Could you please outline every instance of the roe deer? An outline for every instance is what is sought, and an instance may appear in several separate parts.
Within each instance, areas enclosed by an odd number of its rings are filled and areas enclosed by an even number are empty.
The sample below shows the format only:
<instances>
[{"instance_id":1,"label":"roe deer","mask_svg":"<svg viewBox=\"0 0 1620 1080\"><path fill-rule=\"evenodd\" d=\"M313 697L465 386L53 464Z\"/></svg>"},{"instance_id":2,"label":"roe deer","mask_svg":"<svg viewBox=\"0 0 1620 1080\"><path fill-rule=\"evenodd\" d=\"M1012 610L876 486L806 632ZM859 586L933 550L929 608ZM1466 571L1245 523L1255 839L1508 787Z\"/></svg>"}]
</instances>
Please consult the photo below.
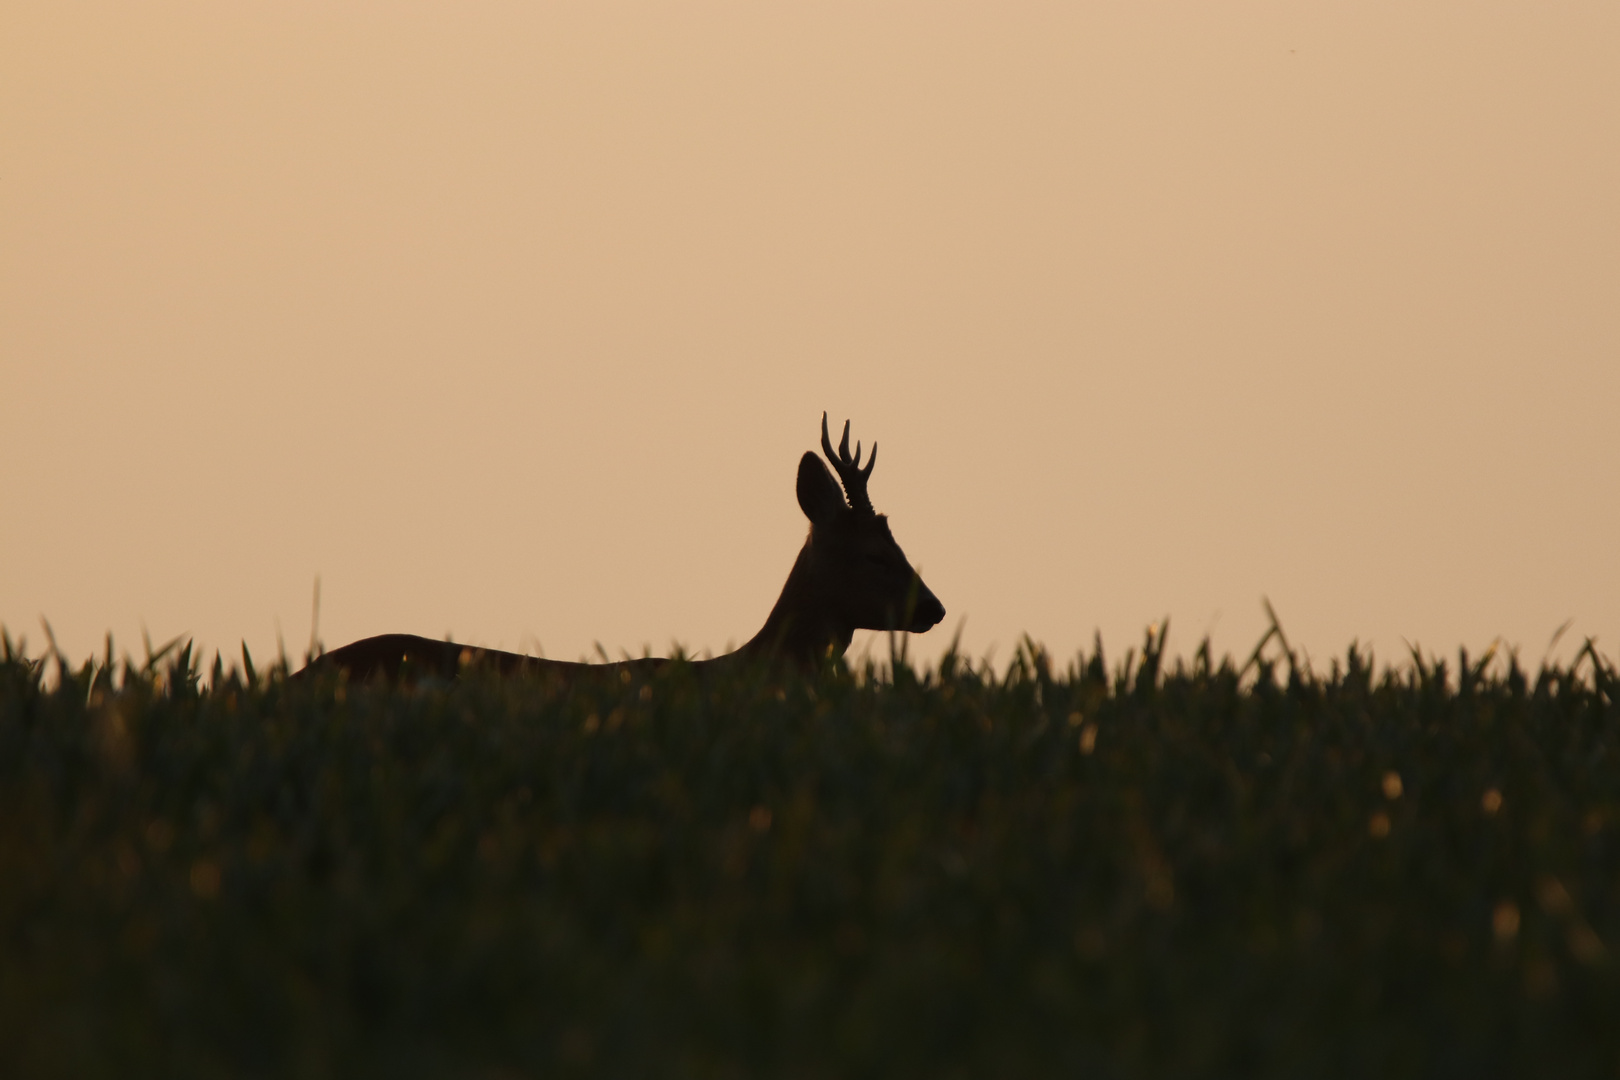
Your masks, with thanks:
<instances>
[{"instance_id":1,"label":"roe deer","mask_svg":"<svg viewBox=\"0 0 1620 1080\"><path fill-rule=\"evenodd\" d=\"M821 447L837 473L837 482L813 451L804 453L798 465L797 499L810 524L810 533L761 631L733 653L694 663L699 668L748 660L780 661L810 669L830 657L842 657L856 629L925 631L942 621L946 610L917 574L891 535L886 517L874 512L866 484L875 465L876 443L863 469L859 441L853 459L849 454L849 422L835 455L823 413ZM297 674L339 669L355 680L425 676L453 677L463 666L486 666L504 673L527 672L565 675L654 670L668 661L654 657L599 664L554 661L405 634L388 634L363 639L321 655Z\"/></svg>"}]
</instances>

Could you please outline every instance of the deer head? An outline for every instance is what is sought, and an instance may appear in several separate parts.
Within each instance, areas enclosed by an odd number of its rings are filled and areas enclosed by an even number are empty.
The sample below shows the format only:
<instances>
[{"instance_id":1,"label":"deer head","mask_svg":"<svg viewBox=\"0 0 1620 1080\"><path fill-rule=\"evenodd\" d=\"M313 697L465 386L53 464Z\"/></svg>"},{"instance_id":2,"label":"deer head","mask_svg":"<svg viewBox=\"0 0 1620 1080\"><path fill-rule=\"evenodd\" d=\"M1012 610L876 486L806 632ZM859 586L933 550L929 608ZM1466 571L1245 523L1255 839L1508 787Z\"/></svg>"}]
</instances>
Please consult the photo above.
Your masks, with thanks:
<instances>
[{"instance_id":1,"label":"deer head","mask_svg":"<svg viewBox=\"0 0 1620 1080\"><path fill-rule=\"evenodd\" d=\"M822 448L838 479L814 452L805 452L798 466L797 499L811 526L810 535L758 642L807 659L832 648L842 654L856 629L925 631L944 619L945 608L917 574L892 536L886 517L874 512L866 486L876 461L876 444L863 468L859 441L853 458L849 452L849 426L846 422L838 452L832 450L825 413L822 422Z\"/></svg>"}]
</instances>

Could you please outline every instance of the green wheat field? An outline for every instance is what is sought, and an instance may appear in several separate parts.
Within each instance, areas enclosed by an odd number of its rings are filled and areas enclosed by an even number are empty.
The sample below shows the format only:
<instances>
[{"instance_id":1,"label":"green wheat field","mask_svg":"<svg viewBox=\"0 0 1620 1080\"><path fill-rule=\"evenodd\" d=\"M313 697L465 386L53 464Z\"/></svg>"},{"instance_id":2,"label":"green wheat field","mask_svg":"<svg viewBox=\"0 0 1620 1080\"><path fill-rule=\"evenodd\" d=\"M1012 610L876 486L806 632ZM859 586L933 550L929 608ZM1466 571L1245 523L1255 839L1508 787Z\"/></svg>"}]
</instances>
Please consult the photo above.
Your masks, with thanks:
<instances>
[{"instance_id":1,"label":"green wheat field","mask_svg":"<svg viewBox=\"0 0 1620 1080\"><path fill-rule=\"evenodd\" d=\"M556 682L479 675L409 689L286 679L286 666L201 660L187 645L76 665L5 636L0 665L0 1075L8 1077L1451 1077L1620 1075L1620 715L1615 666L1589 643L1571 665L1522 668L1516 656L1374 659L1362 651L1308 664L1274 627L1248 659L1169 658L1159 629L1129 654L1054 660L1030 641L999 667L953 655L922 671L901 655L789 677L761 669L708 678L679 663L653 677Z\"/></svg>"}]
</instances>

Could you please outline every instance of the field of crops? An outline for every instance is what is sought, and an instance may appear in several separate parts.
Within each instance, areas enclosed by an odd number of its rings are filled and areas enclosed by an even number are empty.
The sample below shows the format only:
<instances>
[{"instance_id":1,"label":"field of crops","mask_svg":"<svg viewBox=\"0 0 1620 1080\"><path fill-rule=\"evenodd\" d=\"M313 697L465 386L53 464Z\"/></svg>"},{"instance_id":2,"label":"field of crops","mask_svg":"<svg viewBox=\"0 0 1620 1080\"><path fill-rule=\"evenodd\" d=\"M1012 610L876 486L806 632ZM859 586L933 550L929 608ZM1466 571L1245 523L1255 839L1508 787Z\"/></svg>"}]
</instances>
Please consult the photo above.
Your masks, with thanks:
<instances>
[{"instance_id":1,"label":"field of crops","mask_svg":"<svg viewBox=\"0 0 1620 1080\"><path fill-rule=\"evenodd\" d=\"M201 664L183 648L143 662L31 660L7 637L0 665L0 1075L11 1077L254 1076L419 1077L1620 1076L1620 717L1614 666L1589 646L1572 666L1523 671L1513 658L1405 658L1392 669L1354 651L1311 672L1274 633L1249 663L1167 658L1154 634L1132 655L1055 663L1027 642L1005 670L950 657L925 673L900 662L803 678L757 670L706 679L680 664L651 678L562 684L478 676L410 689L285 681L285 670Z\"/></svg>"}]
</instances>

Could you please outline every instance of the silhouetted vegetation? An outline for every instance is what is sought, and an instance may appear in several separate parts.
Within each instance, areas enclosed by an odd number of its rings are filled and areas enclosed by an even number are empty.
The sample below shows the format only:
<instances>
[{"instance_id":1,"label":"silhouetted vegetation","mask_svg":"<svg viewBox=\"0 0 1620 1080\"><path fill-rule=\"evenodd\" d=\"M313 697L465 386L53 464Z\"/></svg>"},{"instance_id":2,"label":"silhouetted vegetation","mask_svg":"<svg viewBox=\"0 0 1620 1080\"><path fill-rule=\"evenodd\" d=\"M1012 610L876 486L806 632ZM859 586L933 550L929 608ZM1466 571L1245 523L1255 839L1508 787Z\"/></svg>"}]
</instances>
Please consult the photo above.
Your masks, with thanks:
<instances>
[{"instance_id":1,"label":"silhouetted vegetation","mask_svg":"<svg viewBox=\"0 0 1620 1080\"><path fill-rule=\"evenodd\" d=\"M1355 651L1312 673L1274 633L1249 663L1167 659L1152 632L1142 649L1109 665L1098 650L1060 671L1029 642L1002 672L952 656L927 673L900 663L782 676L757 668L705 679L679 663L651 676L563 682L485 677L400 689L321 679L288 685L284 668L202 666L186 647L139 662L32 660L7 637L0 671L0 1074L17 1077L302 1076L946 1077L1255 1075L1366 1076L1616 1075L1620 1065L1620 717L1614 669L1590 645L1572 666L1523 671L1514 657L1413 658L1392 670Z\"/></svg>"}]
</instances>

